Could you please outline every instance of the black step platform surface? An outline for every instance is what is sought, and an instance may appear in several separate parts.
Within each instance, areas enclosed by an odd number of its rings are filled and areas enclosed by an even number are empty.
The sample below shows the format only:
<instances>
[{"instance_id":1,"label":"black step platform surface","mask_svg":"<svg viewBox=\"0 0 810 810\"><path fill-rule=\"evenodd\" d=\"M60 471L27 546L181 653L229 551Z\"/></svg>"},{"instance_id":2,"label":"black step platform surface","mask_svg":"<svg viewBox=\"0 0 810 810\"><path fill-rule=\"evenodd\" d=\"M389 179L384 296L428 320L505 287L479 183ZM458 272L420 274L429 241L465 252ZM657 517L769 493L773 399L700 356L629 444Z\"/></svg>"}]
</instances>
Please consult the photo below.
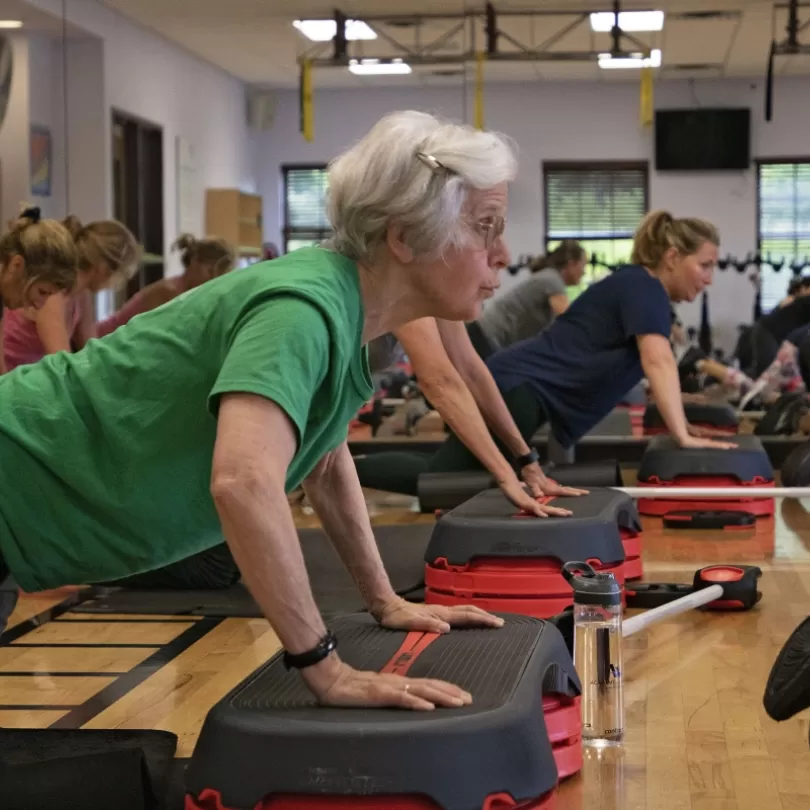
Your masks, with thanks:
<instances>
[{"instance_id":1,"label":"black step platform surface","mask_svg":"<svg viewBox=\"0 0 810 810\"><path fill-rule=\"evenodd\" d=\"M736 411L728 405L718 405L695 403L684 403L684 410L688 421L693 424L729 429L738 428L739 422ZM643 428L648 429L666 429L666 425L660 413L658 406L653 403L646 407L643 418Z\"/></svg>"},{"instance_id":2,"label":"black step platform surface","mask_svg":"<svg viewBox=\"0 0 810 810\"><path fill-rule=\"evenodd\" d=\"M212 708L205 722L187 773L187 790L195 798L207 789L219 792L222 806L239 810L253 809L265 797L277 795L311 795L314 809L317 796L426 796L444 810L482 810L489 796L508 793L518 804L547 795L557 784L557 769L544 721L543 695L578 696L581 688L562 635L550 622L510 615L501 629L460 629L441 636L383 630L366 614L339 619L330 625L338 637L341 657L355 668L379 671L404 662L409 677L441 679L455 683L473 694L472 706L421 713L390 709L338 709L317 706L297 673L287 672L277 655Z\"/></svg>"},{"instance_id":3,"label":"black step platform surface","mask_svg":"<svg viewBox=\"0 0 810 810\"><path fill-rule=\"evenodd\" d=\"M735 449L681 449L674 438L668 435L656 437L649 442L638 475L639 483L652 481L669 482L681 477L733 477L744 483L758 481L771 482L774 478L774 470L759 438L752 435L741 435L722 439L735 445Z\"/></svg>"},{"instance_id":4,"label":"black step platform surface","mask_svg":"<svg viewBox=\"0 0 810 810\"><path fill-rule=\"evenodd\" d=\"M418 477L417 490L421 511L427 513L455 508L483 491L497 487L494 478L488 471L473 471L424 473ZM585 464L579 463L560 465L547 464L544 468L545 474L561 485L579 488L622 486L623 482L619 462L613 459Z\"/></svg>"},{"instance_id":5,"label":"black step platform surface","mask_svg":"<svg viewBox=\"0 0 810 810\"><path fill-rule=\"evenodd\" d=\"M641 525L634 500L617 489L590 490L587 496L553 499L552 504L572 511L572 516L540 518L517 516L515 508L498 489L484 492L443 516L436 524L424 560L429 563L445 558L450 565L462 565L480 557L549 557L563 562L596 558L604 563L624 561L625 557L620 528L640 532Z\"/></svg>"}]
</instances>

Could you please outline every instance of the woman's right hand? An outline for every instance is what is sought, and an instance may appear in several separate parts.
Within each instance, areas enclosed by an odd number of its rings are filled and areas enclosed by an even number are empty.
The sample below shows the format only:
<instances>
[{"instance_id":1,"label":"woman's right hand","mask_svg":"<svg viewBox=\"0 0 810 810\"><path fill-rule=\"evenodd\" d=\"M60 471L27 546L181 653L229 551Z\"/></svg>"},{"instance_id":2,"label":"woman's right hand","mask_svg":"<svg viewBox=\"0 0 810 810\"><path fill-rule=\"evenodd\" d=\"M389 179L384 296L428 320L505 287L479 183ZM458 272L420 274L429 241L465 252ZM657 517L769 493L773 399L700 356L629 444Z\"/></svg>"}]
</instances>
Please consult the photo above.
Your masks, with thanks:
<instances>
[{"instance_id":1,"label":"woman's right hand","mask_svg":"<svg viewBox=\"0 0 810 810\"><path fill-rule=\"evenodd\" d=\"M318 689L313 683L310 687L321 705L339 707L355 707L398 708L419 711L431 711L437 707L458 708L472 704L472 696L458 687L442 681L427 679L413 679L398 675L357 670L341 661L336 676L325 689Z\"/></svg>"},{"instance_id":2,"label":"woman's right hand","mask_svg":"<svg viewBox=\"0 0 810 810\"><path fill-rule=\"evenodd\" d=\"M680 447L684 449L734 449L738 446L734 443L717 441L713 439L694 436L689 436L682 438L679 442Z\"/></svg>"}]
</instances>

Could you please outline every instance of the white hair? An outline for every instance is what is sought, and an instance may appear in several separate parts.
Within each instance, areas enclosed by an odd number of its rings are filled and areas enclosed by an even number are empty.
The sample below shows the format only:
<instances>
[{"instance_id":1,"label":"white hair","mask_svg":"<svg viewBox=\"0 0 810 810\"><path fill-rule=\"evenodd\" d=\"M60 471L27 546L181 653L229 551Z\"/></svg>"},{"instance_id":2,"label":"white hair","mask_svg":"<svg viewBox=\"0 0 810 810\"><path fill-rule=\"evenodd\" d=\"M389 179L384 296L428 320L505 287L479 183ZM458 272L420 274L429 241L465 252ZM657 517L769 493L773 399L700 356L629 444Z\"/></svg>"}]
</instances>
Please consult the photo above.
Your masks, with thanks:
<instances>
[{"instance_id":1,"label":"white hair","mask_svg":"<svg viewBox=\"0 0 810 810\"><path fill-rule=\"evenodd\" d=\"M462 245L470 233L462 221L462 213L467 195L471 189L489 189L514 179L518 164L510 142L500 134L476 130L471 127L443 121L432 115L414 111L392 113L380 120L364 138L329 165L328 214L334 233L330 246L353 259L370 260L385 241L389 225L395 221L402 229L404 241L416 256L439 256L450 247ZM419 153L432 157L443 169L434 170L418 157Z\"/></svg>"}]
</instances>

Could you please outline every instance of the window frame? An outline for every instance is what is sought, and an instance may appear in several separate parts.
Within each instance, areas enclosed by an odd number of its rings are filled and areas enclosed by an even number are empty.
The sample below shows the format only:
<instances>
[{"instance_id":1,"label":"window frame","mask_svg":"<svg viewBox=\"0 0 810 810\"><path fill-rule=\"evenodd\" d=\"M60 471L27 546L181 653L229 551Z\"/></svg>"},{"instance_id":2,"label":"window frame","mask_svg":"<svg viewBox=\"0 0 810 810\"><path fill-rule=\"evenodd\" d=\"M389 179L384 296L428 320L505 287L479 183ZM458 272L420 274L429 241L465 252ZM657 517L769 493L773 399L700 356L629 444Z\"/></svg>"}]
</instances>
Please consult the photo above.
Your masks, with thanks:
<instances>
[{"instance_id":1,"label":"window frame","mask_svg":"<svg viewBox=\"0 0 810 810\"><path fill-rule=\"evenodd\" d=\"M776 157L772 158L764 157L757 158L753 161L756 174L756 201L755 210L756 248L758 256L762 256L763 237L762 232L762 201L761 197L762 187L762 167L769 165L810 165L810 154L802 157ZM788 280L788 285L793 276L790 268L786 264L778 275ZM760 284L762 287L762 267L760 267ZM777 274L769 267L769 271L775 278ZM768 306L767 311L771 311L772 306ZM771 296L767 295L766 297L770 300ZM795 260L801 258L797 256Z\"/></svg>"},{"instance_id":2,"label":"window frame","mask_svg":"<svg viewBox=\"0 0 810 810\"><path fill-rule=\"evenodd\" d=\"M331 229L321 229L317 228L309 229L290 226L289 193L289 176L292 171L327 171L328 163L290 163L281 165L282 179L283 209L283 221L281 233L282 237L282 250L284 254L288 253L289 243L298 239L307 239L312 236L313 241L321 241L331 235Z\"/></svg>"}]
</instances>

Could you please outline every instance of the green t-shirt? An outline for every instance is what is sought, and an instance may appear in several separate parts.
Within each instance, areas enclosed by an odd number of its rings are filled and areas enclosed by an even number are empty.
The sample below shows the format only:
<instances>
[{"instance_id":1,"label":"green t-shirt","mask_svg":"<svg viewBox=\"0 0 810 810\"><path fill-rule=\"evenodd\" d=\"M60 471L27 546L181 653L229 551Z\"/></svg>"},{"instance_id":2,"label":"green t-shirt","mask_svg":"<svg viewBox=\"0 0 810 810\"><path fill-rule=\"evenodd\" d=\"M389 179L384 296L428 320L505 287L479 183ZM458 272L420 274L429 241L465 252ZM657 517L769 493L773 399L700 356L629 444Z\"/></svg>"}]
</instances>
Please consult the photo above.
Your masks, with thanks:
<instances>
[{"instance_id":1,"label":"green t-shirt","mask_svg":"<svg viewBox=\"0 0 810 810\"><path fill-rule=\"evenodd\" d=\"M104 581L164 566L224 541L209 489L219 396L232 392L254 393L275 401L288 415L298 431L298 448L287 475L287 491L296 488L326 453L343 443L352 416L373 395L366 350L362 346L363 310L356 264L326 249L300 249L278 260L238 270L184 294L164 306L135 318L105 338L91 341L80 353L58 353L0 378L0 553L18 582L26 591Z\"/></svg>"}]
</instances>

